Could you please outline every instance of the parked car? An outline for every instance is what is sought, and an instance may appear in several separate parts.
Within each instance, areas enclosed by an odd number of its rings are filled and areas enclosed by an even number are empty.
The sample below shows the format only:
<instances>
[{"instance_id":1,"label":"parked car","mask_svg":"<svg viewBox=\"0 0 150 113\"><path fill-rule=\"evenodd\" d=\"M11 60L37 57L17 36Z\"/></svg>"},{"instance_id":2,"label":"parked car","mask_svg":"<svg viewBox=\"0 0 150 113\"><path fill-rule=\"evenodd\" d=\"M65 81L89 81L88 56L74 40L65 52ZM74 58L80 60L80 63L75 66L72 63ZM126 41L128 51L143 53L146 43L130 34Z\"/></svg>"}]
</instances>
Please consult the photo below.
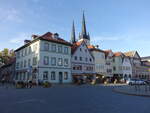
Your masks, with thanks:
<instances>
[{"instance_id":1,"label":"parked car","mask_svg":"<svg viewBox=\"0 0 150 113\"><path fill-rule=\"evenodd\" d=\"M131 80L127 80L126 83L129 85L145 85L147 83L143 80L135 79L129 79Z\"/></svg>"},{"instance_id":2,"label":"parked car","mask_svg":"<svg viewBox=\"0 0 150 113\"><path fill-rule=\"evenodd\" d=\"M150 85L150 80L146 80L145 83L148 85Z\"/></svg>"}]
</instances>

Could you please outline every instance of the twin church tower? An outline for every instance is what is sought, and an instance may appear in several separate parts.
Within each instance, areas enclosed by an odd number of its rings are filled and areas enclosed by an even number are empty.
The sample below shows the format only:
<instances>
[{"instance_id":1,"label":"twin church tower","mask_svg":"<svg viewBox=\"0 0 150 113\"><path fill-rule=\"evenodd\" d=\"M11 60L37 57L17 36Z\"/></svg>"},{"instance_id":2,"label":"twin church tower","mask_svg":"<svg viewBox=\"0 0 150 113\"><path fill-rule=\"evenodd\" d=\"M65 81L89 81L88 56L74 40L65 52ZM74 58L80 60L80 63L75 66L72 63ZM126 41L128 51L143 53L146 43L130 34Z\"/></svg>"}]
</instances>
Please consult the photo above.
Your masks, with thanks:
<instances>
[{"instance_id":1,"label":"twin church tower","mask_svg":"<svg viewBox=\"0 0 150 113\"><path fill-rule=\"evenodd\" d=\"M86 25L84 12L83 11L82 24L82 31L83 32L79 33L79 37L77 41L76 37L75 30L74 20L73 22L71 36L71 42L72 44L77 42L78 41L83 41L84 40L87 45L90 45L90 37L89 33L87 33L86 29Z\"/></svg>"}]
</instances>

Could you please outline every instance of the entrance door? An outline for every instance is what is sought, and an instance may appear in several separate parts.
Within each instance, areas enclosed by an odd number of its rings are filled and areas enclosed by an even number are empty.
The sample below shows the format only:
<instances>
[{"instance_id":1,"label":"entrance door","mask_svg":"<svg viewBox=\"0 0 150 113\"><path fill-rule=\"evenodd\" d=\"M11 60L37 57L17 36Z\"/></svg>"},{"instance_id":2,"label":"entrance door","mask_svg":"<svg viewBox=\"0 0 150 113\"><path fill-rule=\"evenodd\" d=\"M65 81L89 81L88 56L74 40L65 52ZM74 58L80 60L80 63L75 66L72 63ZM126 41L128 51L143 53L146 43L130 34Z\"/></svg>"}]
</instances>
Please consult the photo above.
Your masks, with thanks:
<instances>
[{"instance_id":1,"label":"entrance door","mask_svg":"<svg viewBox=\"0 0 150 113\"><path fill-rule=\"evenodd\" d=\"M62 83L63 81L63 73L61 72L59 72L59 83Z\"/></svg>"}]
</instances>

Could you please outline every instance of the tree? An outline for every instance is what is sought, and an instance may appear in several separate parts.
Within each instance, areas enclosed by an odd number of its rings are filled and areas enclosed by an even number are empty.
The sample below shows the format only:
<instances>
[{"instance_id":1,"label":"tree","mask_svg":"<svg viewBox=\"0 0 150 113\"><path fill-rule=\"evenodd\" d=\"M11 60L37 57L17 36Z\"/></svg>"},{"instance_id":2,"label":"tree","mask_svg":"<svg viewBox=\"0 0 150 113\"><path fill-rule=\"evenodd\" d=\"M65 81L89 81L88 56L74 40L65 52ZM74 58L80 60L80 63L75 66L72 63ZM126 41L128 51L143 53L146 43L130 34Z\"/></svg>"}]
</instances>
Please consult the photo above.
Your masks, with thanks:
<instances>
[{"instance_id":1,"label":"tree","mask_svg":"<svg viewBox=\"0 0 150 113\"><path fill-rule=\"evenodd\" d=\"M3 56L9 56L9 49L8 48L4 48L3 52Z\"/></svg>"},{"instance_id":2,"label":"tree","mask_svg":"<svg viewBox=\"0 0 150 113\"><path fill-rule=\"evenodd\" d=\"M6 64L10 62L9 61L11 60L12 57L13 59L15 56L14 50L9 50L8 48L4 48L0 53L0 58L2 63Z\"/></svg>"}]
</instances>

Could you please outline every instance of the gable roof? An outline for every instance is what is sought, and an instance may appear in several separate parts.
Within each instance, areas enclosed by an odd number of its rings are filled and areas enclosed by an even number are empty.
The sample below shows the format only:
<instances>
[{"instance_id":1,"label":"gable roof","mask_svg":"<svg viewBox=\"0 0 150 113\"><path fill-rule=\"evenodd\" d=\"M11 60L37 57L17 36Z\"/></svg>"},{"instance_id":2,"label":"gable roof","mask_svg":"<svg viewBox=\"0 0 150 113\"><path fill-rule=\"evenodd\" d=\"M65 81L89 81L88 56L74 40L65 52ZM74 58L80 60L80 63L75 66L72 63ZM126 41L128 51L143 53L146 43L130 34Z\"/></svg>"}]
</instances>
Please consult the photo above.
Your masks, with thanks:
<instances>
[{"instance_id":1,"label":"gable roof","mask_svg":"<svg viewBox=\"0 0 150 113\"><path fill-rule=\"evenodd\" d=\"M114 55L112 56L123 56L121 57L126 56L121 52L116 52L112 54Z\"/></svg>"},{"instance_id":2,"label":"gable roof","mask_svg":"<svg viewBox=\"0 0 150 113\"><path fill-rule=\"evenodd\" d=\"M124 52L124 55L130 57L135 57L135 54L137 54L139 58L140 58L140 57L137 51L130 51L128 52Z\"/></svg>"},{"instance_id":3,"label":"gable roof","mask_svg":"<svg viewBox=\"0 0 150 113\"><path fill-rule=\"evenodd\" d=\"M104 51L106 58L111 51L113 53L111 49L109 50L104 50Z\"/></svg>"},{"instance_id":4,"label":"gable roof","mask_svg":"<svg viewBox=\"0 0 150 113\"><path fill-rule=\"evenodd\" d=\"M31 35L35 37L34 40L33 40L26 44L15 50L15 52L20 50L24 48L37 41L40 40L50 41L51 42L58 43L66 45L71 46L72 44L65 40L59 37L58 36L57 38L53 36L57 33L54 34L50 32L48 32L40 36L36 35Z\"/></svg>"},{"instance_id":5,"label":"gable roof","mask_svg":"<svg viewBox=\"0 0 150 113\"><path fill-rule=\"evenodd\" d=\"M90 45L88 46L87 46L90 51L96 51L106 53L104 51L100 49L95 47L96 46Z\"/></svg>"},{"instance_id":6,"label":"gable roof","mask_svg":"<svg viewBox=\"0 0 150 113\"><path fill-rule=\"evenodd\" d=\"M79 41L75 43L71 46L71 54L74 54L78 47L83 43L84 43L88 50L90 55L91 55L93 59L94 59L94 58L89 49L84 40L80 41Z\"/></svg>"},{"instance_id":7,"label":"gable roof","mask_svg":"<svg viewBox=\"0 0 150 113\"><path fill-rule=\"evenodd\" d=\"M74 53L77 49L83 42L84 41L78 41L80 42L73 43L73 45L71 47L71 53L74 54Z\"/></svg>"}]
</instances>

